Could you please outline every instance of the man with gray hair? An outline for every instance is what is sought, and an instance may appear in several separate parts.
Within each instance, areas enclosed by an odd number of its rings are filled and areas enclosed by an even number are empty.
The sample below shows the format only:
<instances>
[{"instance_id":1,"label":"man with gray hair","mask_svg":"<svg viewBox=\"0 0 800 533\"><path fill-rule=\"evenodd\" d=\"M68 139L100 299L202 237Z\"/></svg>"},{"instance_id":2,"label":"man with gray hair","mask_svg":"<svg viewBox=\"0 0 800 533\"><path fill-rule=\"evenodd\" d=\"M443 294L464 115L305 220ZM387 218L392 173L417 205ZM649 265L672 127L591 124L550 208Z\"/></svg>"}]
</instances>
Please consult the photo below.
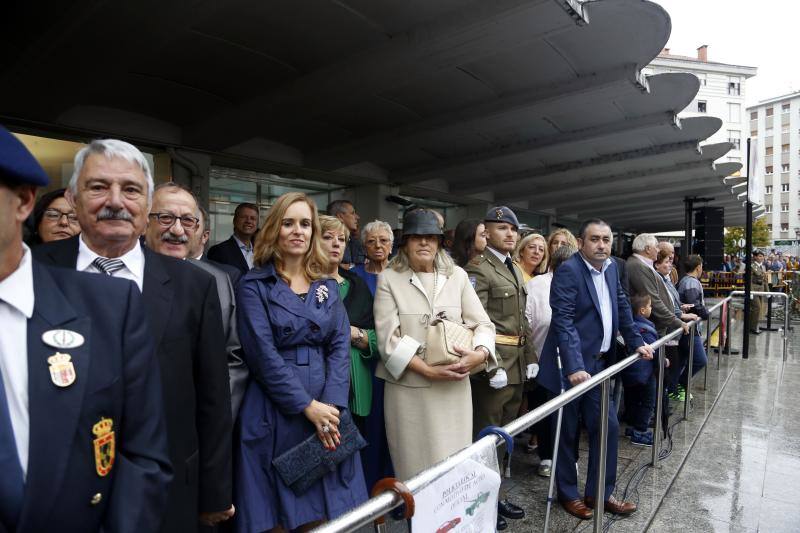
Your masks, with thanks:
<instances>
[{"instance_id":1,"label":"man with gray hair","mask_svg":"<svg viewBox=\"0 0 800 533\"><path fill-rule=\"evenodd\" d=\"M644 233L636 236L633 242L633 255L627 259L627 265L631 294L647 294L651 297L652 313L650 318L655 324L660 337L671 331L681 327L687 334L689 330L689 324L682 321L676 316L667 287L654 268L654 263L658 256L658 241L655 235Z\"/></svg>"},{"instance_id":2,"label":"man with gray hair","mask_svg":"<svg viewBox=\"0 0 800 533\"><path fill-rule=\"evenodd\" d=\"M363 245L359 238L358 226L360 217L356 212L354 206L350 201L343 199L339 199L329 203L326 210L328 215L338 218L350 232L350 238L344 252L341 267L348 269L352 268L365 262L366 257Z\"/></svg>"},{"instance_id":3,"label":"man with gray hair","mask_svg":"<svg viewBox=\"0 0 800 533\"><path fill-rule=\"evenodd\" d=\"M119 140L94 140L76 154L74 172L65 196L75 210L83 230L78 236L45 244L34 249L34 256L43 263L132 280L141 291L160 366L170 459L175 470L160 531L173 532L197 531L199 521L212 525L233 516L230 394L221 315L215 280L212 276L177 259L157 253L140 244L139 239L148 224L173 227L184 224L184 219L176 218L170 222L162 213L150 213L154 186L150 168L143 154L134 146ZM181 239L172 239L171 247ZM195 223L186 218L186 225Z\"/></svg>"}]
</instances>

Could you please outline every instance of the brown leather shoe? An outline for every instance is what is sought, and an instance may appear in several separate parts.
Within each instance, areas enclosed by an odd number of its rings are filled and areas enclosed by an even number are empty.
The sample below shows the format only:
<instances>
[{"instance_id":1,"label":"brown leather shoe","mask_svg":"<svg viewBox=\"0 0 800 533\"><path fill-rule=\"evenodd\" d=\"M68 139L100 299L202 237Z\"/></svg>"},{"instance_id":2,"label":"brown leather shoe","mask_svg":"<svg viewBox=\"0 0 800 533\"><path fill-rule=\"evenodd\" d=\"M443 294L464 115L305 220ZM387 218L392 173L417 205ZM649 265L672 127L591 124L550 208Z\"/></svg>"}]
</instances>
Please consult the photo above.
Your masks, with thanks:
<instances>
[{"instance_id":1,"label":"brown leather shoe","mask_svg":"<svg viewBox=\"0 0 800 533\"><path fill-rule=\"evenodd\" d=\"M593 511L586 506L583 501L579 499L574 499L576 500L564 501L560 500L560 504L568 513L580 519L585 520L591 519L593 515Z\"/></svg>"},{"instance_id":2,"label":"brown leather shoe","mask_svg":"<svg viewBox=\"0 0 800 533\"><path fill-rule=\"evenodd\" d=\"M620 515L629 515L637 510L636 504L629 502L622 502L611 496L605 503L604 510L613 514ZM595 508L595 501L593 497L586 496L584 500L587 507L593 509Z\"/></svg>"}]
</instances>

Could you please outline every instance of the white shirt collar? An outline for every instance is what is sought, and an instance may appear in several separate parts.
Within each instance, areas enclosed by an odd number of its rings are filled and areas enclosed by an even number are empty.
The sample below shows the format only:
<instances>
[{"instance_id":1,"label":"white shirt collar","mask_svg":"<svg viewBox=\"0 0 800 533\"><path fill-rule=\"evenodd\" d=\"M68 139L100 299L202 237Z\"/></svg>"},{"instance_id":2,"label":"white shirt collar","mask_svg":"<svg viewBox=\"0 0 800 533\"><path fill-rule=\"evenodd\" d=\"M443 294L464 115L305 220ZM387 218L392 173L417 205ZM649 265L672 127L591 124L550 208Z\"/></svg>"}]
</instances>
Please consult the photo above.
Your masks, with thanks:
<instances>
[{"instance_id":1,"label":"white shirt collar","mask_svg":"<svg viewBox=\"0 0 800 533\"><path fill-rule=\"evenodd\" d=\"M19 265L16 270L0 283L0 299L19 311L28 319L32 317L34 306L34 296L32 270L32 263L30 249L23 242L23 255Z\"/></svg>"},{"instance_id":2,"label":"white shirt collar","mask_svg":"<svg viewBox=\"0 0 800 533\"><path fill-rule=\"evenodd\" d=\"M591 273L592 272L605 273L605 272L611 263L611 259L607 258L604 262L601 268L602 269L598 271L592 264L587 261L585 257L581 253L581 258Z\"/></svg>"},{"instance_id":3,"label":"white shirt collar","mask_svg":"<svg viewBox=\"0 0 800 533\"><path fill-rule=\"evenodd\" d=\"M654 269L654 261L643 255L641 254L635 253L633 254L652 269Z\"/></svg>"},{"instance_id":4,"label":"white shirt collar","mask_svg":"<svg viewBox=\"0 0 800 533\"><path fill-rule=\"evenodd\" d=\"M240 249L243 249L251 251L253 250L253 246L251 242L249 245L237 237L236 234L232 234L233 237L237 243Z\"/></svg>"},{"instance_id":5,"label":"white shirt collar","mask_svg":"<svg viewBox=\"0 0 800 533\"><path fill-rule=\"evenodd\" d=\"M122 261L126 268L133 277L129 279L135 280L141 291L143 285L144 265L145 260L141 244L137 240L133 248L118 258ZM79 248L76 269L79 271L85 271L97 257L102 257L87 246L82 235L79 239Z\"/></svg>"},{"instance_id":6,"label":"white shirt collar","mask_svg":"<svg viewBox=\"0 0 800 533\"><path fill-rule=\"evenodd\" d=\"M506 259L510 257L510 254L506 253L507 254L502 254L502 253L487 245L486 250L487 250L493 253L501 262L505 263Z\"/></svg>"}]
</instances>

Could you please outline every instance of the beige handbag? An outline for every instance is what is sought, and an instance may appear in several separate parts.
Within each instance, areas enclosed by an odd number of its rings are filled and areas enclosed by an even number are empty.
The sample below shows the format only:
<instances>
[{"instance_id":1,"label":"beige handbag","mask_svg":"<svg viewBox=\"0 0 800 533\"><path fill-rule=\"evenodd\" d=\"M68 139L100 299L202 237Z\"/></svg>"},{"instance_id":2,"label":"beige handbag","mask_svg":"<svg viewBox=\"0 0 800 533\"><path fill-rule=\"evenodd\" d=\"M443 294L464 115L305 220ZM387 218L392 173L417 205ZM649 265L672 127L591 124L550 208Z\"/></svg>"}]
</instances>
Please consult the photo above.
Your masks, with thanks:
<instances>
[{"instance_id":1,"label":"beige handbag","mask_svg":"<svg viewBox=\"0 0 800 533\"><path fill-rule=\"evenodd\" d=\"M426 344L423 358L428 365L433 366L454 364L460 361L461 355L455 351L454 346L472 350L474 330L465 325L448 320L444 312L439 312L429 324L426 337Z\"/></svg>"}]
</instances>

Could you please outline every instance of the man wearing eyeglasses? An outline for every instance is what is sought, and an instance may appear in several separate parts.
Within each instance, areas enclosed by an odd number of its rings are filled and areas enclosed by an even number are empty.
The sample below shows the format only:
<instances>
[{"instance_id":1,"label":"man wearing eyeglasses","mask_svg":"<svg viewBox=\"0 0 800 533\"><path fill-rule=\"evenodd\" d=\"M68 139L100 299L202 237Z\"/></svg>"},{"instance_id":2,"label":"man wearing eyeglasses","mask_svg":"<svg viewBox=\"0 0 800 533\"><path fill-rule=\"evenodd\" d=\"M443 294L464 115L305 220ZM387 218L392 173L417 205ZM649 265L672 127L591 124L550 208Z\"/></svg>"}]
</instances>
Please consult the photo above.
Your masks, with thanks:
<instances>
[{"instance_id":1,"label":"man wearing eyeglasses","mask_svg":"<svg viewBox=\"0 0 800 533\"><path fill-rule=\"evenodd\" d=\"M66 196L78 216L82 231L80 236L44 244L34 249L34 257L44 263L133 280L141 290L160 365L170 456L174 471L161 531L176 532L197 531L199 522L212 525L233 516L232 496L231 431L230 394L220 305L215 280L211 275L180 260L157 253L140 245L139 238L146 230L154 187L148 162L137 148L123 141L107 139L93 141L76 155L74 170ZM176 247L183 238L181 231L197 223L196 215L174 220L165 246ZM154 213L152 224L170 223L169 218Z\"/></svg>"},{"instance_id":2,"label":"man wearing eyeglasses","mask_svg":"<svg viewBox=\"0 0 800 533\"><path fill-rule=\"evenodd\" d=\"M230 381L232 418L235 419L245 391L248 375L248 371L243 359L236 321L236 301L231 276L239 277L239 270L228 265L207 260L197 260L196 248L202 236L204 223L197 200L191 190L173 182L159 184L155 189L149 221L146 232L146 243L149 248L159 253L181 259L185 259L193 265L213 275L216 281L222 316L222 324L225 341Z\"/></svg>"}]
</instances>

